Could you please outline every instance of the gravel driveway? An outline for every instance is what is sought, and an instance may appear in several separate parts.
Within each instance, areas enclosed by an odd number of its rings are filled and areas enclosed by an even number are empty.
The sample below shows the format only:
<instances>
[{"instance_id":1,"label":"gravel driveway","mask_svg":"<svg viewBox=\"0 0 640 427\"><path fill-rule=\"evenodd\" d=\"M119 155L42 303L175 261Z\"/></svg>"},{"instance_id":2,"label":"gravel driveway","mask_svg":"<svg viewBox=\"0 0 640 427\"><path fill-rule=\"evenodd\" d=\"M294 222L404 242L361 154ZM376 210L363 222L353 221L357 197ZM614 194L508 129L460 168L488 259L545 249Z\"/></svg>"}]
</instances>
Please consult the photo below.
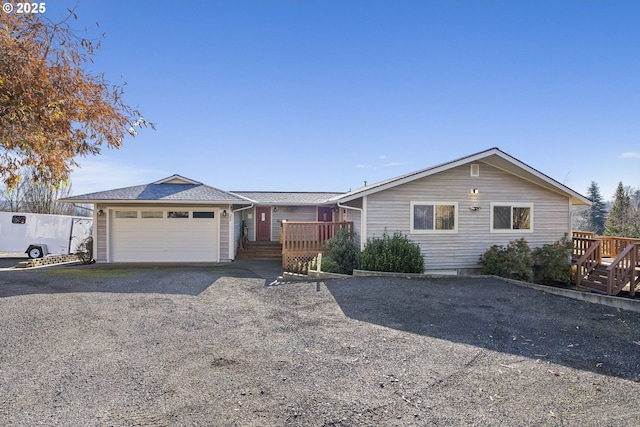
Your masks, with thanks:
<instances>
[{"instance_id":1,"label":"gravel driveway","mask_svg":"<svg viewBox=\"0 0 640 427\"><path fill-rule=\"evenodd\" d=\"M364 278L270 285L278 264L236 264L219 266L147 267L93 265L0 272L0 425L33 426L434 426L521 426L525 425L576 426L633 426L640 420L640 314L556 296L493 279L434 279Z\"/></svg>"}]
</instances>

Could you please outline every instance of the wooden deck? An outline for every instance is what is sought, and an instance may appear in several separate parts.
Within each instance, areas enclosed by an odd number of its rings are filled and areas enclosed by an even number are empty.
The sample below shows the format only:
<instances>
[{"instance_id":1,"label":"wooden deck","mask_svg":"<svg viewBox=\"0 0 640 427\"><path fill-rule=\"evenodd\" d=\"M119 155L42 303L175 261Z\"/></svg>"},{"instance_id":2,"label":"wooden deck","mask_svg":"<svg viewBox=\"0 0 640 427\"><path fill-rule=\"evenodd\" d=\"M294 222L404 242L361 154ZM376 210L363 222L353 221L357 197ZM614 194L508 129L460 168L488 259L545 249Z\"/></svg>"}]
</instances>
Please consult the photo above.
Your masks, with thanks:
<instances>
[{"instance_id":1,"label":"wooden deck","mask_svg":"<svg viewBox=\"0 0 640 427\"><path fill-rule=\"evenodd\" d=\"M281 229L282 257L282 267L287 271L301 273L306 273L310 264L318 255L324 251L324 243L336 235L338 231L345 229L353 233L353 222L293 222L283 221Z\"/></svg>"},{"instance_id":2,"label":"wooden deck","mask_svg":"<svg viewBox=\"0 0 640 427\"><path fill-rule=\"evenodd\" d=\"M640 284L640 239L635 239L605 236L601 237L589 232L573 232L573 238L574 248L572 256L573 262L576 266L575 285L597 292L609 295L616 295L627 288L629 293L633 298L636 289Z\"/></svg>"}]
</instances>

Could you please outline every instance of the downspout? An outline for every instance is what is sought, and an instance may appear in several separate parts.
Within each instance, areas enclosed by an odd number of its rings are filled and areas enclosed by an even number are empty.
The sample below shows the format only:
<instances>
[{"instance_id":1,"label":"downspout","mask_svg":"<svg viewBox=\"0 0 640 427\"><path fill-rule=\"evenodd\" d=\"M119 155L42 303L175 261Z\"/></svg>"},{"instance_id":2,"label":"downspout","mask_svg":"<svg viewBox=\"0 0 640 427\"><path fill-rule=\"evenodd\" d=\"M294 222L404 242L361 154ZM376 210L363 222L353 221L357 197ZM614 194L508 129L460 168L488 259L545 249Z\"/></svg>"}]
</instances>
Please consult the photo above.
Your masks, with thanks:
<instances>
[{"instance_id":1,"label":"downspout","mask_svg":"<svg viewBox=\"0 0 640 427\"><path fill-rule=\"evenodd\" d=\"M232 209L232 213L239 212L244 210L249 209L254 207L254 204L249 205L251 206L247 206L239 209L233 210Z\"/></svg>"},{"instance_id":2,"label":"downspout","mask_svg":"<svg viewBox=\"0 0 640 427\"><path fill-rule=\"evenodd\" d=\"M342 209L350 209L355 210L360 212L361 219L360 224L361 224L360 249L364 251L364 237L362 232L365 227L363 215L363 209L361 208L354 207L340 204L340 202L336 202L337 206Z\"/></svg>"},{"instance_id":3,"label":"downspout","mask_svg":"<svg viewBox=\"0 0 640 427\"><path fill-rule=\"evenodd\" d=\"M569 203L568 209L569 213L569 219L568 223L569 227L568 238L571 238L573 233L573 205L571 200L570 196L568 201Z\"/></svg>"},{"instance_id":4,"label":"downspout","mask_svg":"<svg viewBox=\"0 0 640 427\"><path fill-rule=\"evenodd\" d=\"M253 202L251 205L238 209L234 210L232 209L231 213L234 214L241 211L253 208L255 204Z\"/></svg>"}]
</instances>

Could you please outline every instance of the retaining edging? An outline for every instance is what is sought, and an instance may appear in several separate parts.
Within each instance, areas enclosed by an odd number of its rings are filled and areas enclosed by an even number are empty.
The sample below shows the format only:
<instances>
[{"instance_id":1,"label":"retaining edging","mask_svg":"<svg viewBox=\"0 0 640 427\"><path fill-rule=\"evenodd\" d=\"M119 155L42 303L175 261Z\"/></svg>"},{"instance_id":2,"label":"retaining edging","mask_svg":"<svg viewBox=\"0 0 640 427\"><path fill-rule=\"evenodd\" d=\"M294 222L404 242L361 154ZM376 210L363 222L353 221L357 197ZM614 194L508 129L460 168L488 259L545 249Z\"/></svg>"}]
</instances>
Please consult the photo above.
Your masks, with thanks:
<instances>
[{"instance_id":1,"label":"retaining edging","mask_svg":"<svg viewBox=\"0 0 640 427\"><path fill-rule=\"evenodd\" d=\"M80 262L82 261L77 254L69 254L65 255L48 255L41 258L37 258L29 259L26 261L22 261L18 263L17 268L29 268L49 266L54 265L75 262Z\"/></svg>"},{"instance_id":2,"label":"retaining edging","mask_svg":"<svg viewBox=\"0 0 640 427\"><path fill-rule=\"evenodd\" d=\"M635 300L613 296L567 289L563 288L559 288L504 278L497 276L483 276L486 277L493 277L513 284L538 290L548 293L578 300L612 307L640 313L640 300Z\"/></svg>"},{"instance_id":3,"label":"retaining edging","mask_svg":"<svg viewBox=\"0 0 640 427\"><path fill-rule=\"evenodd\" d=\"M410 278L418 278L425 279L429 278L440 279L444 278L451 279L494 278L513 284L568 298L612 307L640 313L640 300L635 300L613 296L605 295L549 286L509 279L493 275L480 275L476 274L468 275L458 275L455 273L444 272L434 273L405 273L385 272L362 270L354 270L352 275L348 275L324 272L310 271L308 275L295 275L291 273L285 273L285 277L292 279L302 280L309 279L341 279L353 277L387 277Z\"/></svg>"}]
</instances>

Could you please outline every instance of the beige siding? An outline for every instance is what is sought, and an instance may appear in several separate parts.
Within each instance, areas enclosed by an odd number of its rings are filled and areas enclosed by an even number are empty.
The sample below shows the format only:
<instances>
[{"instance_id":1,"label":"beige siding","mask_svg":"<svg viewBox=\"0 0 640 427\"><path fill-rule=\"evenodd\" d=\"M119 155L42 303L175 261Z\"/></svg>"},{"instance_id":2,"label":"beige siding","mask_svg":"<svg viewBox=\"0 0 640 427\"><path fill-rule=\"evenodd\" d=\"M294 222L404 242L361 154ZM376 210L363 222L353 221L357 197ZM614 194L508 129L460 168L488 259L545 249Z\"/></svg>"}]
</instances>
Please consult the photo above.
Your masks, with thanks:
<instances>
[{"instance_id":1,"label":"beige siding","mask_svg":"<svg viewBox=\"0 0 640 427\"><path fill-rule=\"evenodd\" d=\"M255 241L255 206L254 208L248 209L241 211L241 216L240 227L242 227L242 221L244 221L247 228L248 234L247 239L250 241Z\"/></svg>"},{"instance_id":2,"label":"beige siding","mask_svg":"<svg viewBox=\"0 0 640 427\"><path fill-rule=\"evenodd\" d=\"M570 213L568 197L551 192L520 178L480 162L480 177L471 177L469 165L465 165L367 196L366 209L366 238L380 237L386 229L389 234L399 230L421 246L427 270L444 269L478 269L478 257L492 244L506 244L512 240L524 237L532 247L554 242L570 231L569 219ZM410 234L410 205L411 201L458 202L458 233ZM533 203L533 232L511 233L492 233L490 229L490 202ZM472 195L471 188L478 188L478 194ZM481 207L476 211L469 210L471 206Z\"/></svg>"},{"instance_id":3,"label":"beige siding","mask_svg":"<svg viewBox=\"0 0 640 427\"><path fill-rule=\"evenodd\" d=\"M280 228L282 220L293 221L300 221L305 222L317 220L317 210L316 206L277 206L277 212L272 211L274 207L271 207L271 241L279 241ZM242 219L245 220L248 228L248 241L255 241L255 208L242 211Z\"/></svg>"},{"instance_id":4,"label":"beige siding","mask_svg":"<svg viewBox=\"0 0 640 427\"><path fill-rule=\"evenodd\" d=\"M239 240L241 236L242 230L242 211L238 212L234 212L233 214L234 218L234 225L233 229L234 237L233 243L234 241L234 254L237 254L237 252L239 244Z\"/></svg>"},{"instance_id":5,"label":"beige siding","mask_svg":"<svg viewBox=\"0 0 640 427\"><path fill-rule=\"evenodd\" d=\"M362 199L357 199L346 203L343 205L345 206L353 207L357 209L340 208L341 213L340 218L341 221L346 221L353 222L355 234L354 241L358 247L361 247L361 235L362 229L361 225L362 221Z\"/></svg>"},{"instance_id":6,"label":"beige siding","mask_svg":"<svg viewBox=\"0 0 640 427\"><path fill-rule=\"evenodd\" d=\"M105 214L101 216L95 216L96 221L93 223L95 224L94 237L95 252L94 257L97 262L107 262L107 205L97 204L94 207L96 214L101 208Z\"/></svg>"},{"instance_id":7,"label":"beige siding","mask_svg":"<svg viewBox=\"0 0 640 427\"><path fill-rule=\"evenodd\" d=\"M277 206L277 212L272 212L272 226L271 241L279 241L280 228L282 220L293 221L310 222L317 221L317 210L316 206Z\"/></svg>"},{"instance_id":8,"label":"beige siding","mask_svg":"<svg viewBox=\"0 0 640 427\"><path fill-rule=\"evenodd\" d=\"M231 230L232 214L231 206L219 206L220 224L219 236L220 242L220 252L219 254L220 258L220 262L226 262L233 261L229 254L230 252L230 233L233 233L233 230ZM226 217L222 215L225 209L227 213Z\"/></svg>"}]
</instances>

